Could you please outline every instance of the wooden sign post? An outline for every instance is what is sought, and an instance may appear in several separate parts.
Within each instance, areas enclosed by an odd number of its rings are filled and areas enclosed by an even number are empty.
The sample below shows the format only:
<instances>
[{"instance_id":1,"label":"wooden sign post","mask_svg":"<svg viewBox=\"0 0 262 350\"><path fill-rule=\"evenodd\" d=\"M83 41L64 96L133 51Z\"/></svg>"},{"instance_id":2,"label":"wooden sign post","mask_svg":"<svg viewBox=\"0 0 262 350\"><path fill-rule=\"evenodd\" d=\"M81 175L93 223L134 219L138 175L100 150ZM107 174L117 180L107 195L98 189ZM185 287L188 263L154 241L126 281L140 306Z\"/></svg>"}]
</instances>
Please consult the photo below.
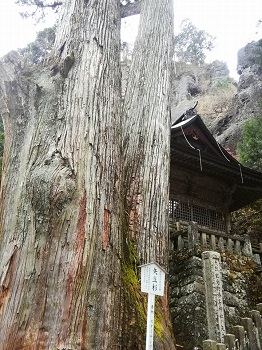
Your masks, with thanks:
<instances>
[{"instance_id":1,"label":"wooden sign post","mask_svg":"<svg viewBox=\"0 0 262 350\"><path fill-rule=\"evenodd\" d=\"M163 296L164 294L165 275L166 273L164 269L158 264L153 262L141 266L141 291L147 293L148 293L148 298L147 321L146 344L146 350L153 350L154 321L154 315L155 295Z\"/></svg>"}]
</instances>

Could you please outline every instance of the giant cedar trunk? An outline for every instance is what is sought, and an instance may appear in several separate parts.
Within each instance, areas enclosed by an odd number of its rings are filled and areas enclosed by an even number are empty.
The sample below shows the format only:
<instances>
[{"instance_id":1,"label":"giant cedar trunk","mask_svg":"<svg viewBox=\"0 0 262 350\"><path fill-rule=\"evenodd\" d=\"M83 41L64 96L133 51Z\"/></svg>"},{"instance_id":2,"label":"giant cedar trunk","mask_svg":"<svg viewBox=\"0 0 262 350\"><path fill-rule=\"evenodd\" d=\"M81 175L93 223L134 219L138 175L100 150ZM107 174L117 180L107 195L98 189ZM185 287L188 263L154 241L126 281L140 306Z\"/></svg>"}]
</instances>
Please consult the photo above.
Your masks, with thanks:
<instances>
[{"instance_id":1,"label":"giant cedar trunk","mask_svg":"<svg viewBox=\"0 0 262 350\"><path fill-rule=\"evenodd\" d=\"M142 4L140 26L135 48L135 53L130 70L127 88L125 95L124 108L126 122L124 132L125 170L126 206L129 216L129 227L131 236L138 248L138 256L141 263L147 263L151 261L157 261L161 264L167 265L166 248L168 232L168 218L167 214L169 195L169 159L170 137L170 77L172 57L172 35L173 31L172 22L172 9L170 0L163 0L159 2L144 0Z\"/></svg>"},{"instance_id":2,"label":"giant cedar trunk","mask_svg":"<svg viewBox=\"0 0 262 350\"><path fill-rule=\"evenodd\" d=\"M0 340L0 349L6 350L41 349L142 349L144 342L144 326L131 328L127 337L127 325L140 324L140 304L133 305L134 297L129 277L136 269L135 262L156 258L160 263L165 260L167 236L166 214L168 164L168 150L166 142L158 149L157 143L168 130L168 92L167 87L170 53L169 41L163 46L164 52L157 48L154 69L146 79L146 85L152 78L153 84L139 91L144 95L140 102L146 119L139 140L149 137L148 141L137 144L136 137L130 139L125 144L124 178L123 171L121 125L127 129L137 115L121 113L120 54L120 8L117 0L72 0L65 3L53 55L44 67L24 68L17 53L8 54L0 63L0 113L4 120L5 132L5 147L3 176L1 185ZM149 31L152 23L152 10L159 11L158 24L161 17L169 34L172 26L167 13L167 0L158 2L146 0L143 9L144 21L150 20L150 26L142 30ZM138 216L138 210L132 203L142 198L144 210L139 213L146 218L134 226L148 224L145 231L130 230L132 213ZM170 334L164 329L157 342L157 349L173 348ZM154 117L156 126L146 132L147 121ZM135 160L135 171L131 173L129 161L133 151ZM133 103L129 103L131 89L124 107L136 112ZM151 185L145 196L135 189ZM139 47L136 68L140 64L142 52L142 42ZM162 31L157 40L161 47L166 37ZM135 86L141 83L142 74L138 80L131 74ZM158 202L153 198L156 194L165 197ZM141 158L135 151L138 145L141 149ZM159 172L157 166L163 164L163 173ZM165 324L167 318L165 313L161 323ZM128 124L122 123L123 117L127 117ZM150 257L147 248L148 242L152 253ZM149 235L154 224L158 228ZM145 77L149 74L142 64ZM147 112L149 100L153 104ZM129 135L137 135L135 128ZM156 25L151 34L159 29ZM156 154L160 163L155 162ZM163 175L163 188L160 180ZM153 56L154 44L151 49Z\"/></svg>"},{"instance_id":3,"label":"giant cedar trunk","mask_svg":"<svg viewBox=\"0 0 262 350\"><path fill-rule=\"evenodd\" d=\"M120 270L121 242L119 226L119 202L120 90L119 55L120 37L119 3L114 0L87 1L67 1L56 46L57 55L62 44L60 40L66 41L61 58L53 56L53 71L61 70L53 77L49 68L28 72L17 72L16 57L8 55L8 71L1 65L1 112L6 130L5 159L4 177L2 183L2 221L1 250L3 257L1 264L1 305L0 348L13 350L30 349L110 349L118 342L120 292L121 288ZM70 69L70 59L75 61Z\"/></svg>"},{"instance_id":4,"label":"giant cedar trunk","mask_svg":"<svg viewBox=\"0 0 262 350\"><path fill-rule=\"evenodd\" d=\"M173 12L172 1L168 0L155 1L143 0L141 8L139 32L134 50L134 54L130 69L124 104L125 125L124 132L124 194L127 236L136 253L135 260L140 264L152 262L157 262L166 268L168 261L168 211L169 189L170 119L170 78L173 49L173 25L172 16ZM160 323L155 343L156 349L174 349L170 336L162 337L168 333L168 309L167 298L162 298L157 305L157 309L163 315L158 321ZM135 296L133 291L131 295L138 302L139 298Z\"/></svg>"}]
</instances>

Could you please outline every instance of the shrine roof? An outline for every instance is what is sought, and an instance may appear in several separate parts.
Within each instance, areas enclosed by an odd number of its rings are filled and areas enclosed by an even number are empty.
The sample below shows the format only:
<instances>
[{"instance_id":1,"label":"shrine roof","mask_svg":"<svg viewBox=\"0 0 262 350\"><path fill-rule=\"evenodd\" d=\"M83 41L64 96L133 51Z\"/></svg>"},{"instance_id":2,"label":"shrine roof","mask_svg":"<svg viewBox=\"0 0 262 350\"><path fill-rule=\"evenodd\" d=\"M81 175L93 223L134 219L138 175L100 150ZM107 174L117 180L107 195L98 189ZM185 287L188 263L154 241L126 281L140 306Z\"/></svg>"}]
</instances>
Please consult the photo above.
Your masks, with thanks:
<instances>
[{"instance_id":1,"label":"shrine roof","mask_svg":"<svg viewBox=\"0 0 262 350\"><path fill-rule=\"evenodd\" d=\"M262 173L246 167L241 164L223 147L219 144L210 132L199 115L192 109L176 119L171 128L171 172L170 181L172 181L172 169L178 166L196 172L204 174L222 180L230 185L232 189L232 200L230 204L229 210L234 211L239 209L261 198L262 198Z\"/></svg>"}]
</instances>

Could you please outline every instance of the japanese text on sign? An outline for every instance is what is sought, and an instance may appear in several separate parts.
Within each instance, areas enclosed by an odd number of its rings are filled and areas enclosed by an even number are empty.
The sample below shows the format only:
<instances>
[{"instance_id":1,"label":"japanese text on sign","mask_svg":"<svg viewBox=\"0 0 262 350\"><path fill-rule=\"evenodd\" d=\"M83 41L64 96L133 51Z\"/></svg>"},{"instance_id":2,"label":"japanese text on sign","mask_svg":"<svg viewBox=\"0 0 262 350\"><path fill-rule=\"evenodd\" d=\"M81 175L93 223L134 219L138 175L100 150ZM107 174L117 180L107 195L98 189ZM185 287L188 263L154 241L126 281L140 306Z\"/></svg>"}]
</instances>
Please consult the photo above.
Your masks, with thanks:
<instances>
[{"instance_id":1,"label":"japanese text on sign","mask_svg":"<svg viewBox=\"0 0 262 350\"><path fill-rule=\"evenodd\" d=\"M152 263L151 263L141 267L141 291L147 293L155 294L163 297L164 293L165 272L158 264Z\"/></svg>"}]
</instances>

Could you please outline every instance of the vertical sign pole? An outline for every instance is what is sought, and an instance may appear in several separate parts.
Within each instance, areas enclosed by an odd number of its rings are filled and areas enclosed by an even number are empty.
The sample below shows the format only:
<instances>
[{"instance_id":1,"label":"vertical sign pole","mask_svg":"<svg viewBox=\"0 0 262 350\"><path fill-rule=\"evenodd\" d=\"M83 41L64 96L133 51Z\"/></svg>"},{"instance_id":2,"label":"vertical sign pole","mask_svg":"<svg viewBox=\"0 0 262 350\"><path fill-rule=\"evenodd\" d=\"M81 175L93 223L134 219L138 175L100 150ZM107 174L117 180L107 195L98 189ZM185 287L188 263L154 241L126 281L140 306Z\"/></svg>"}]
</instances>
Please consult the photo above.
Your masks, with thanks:
<instances>
[{"instance_id":1,"label":"vertical sign pole","mask_svg":"<svg viewBox=\"0 0 262 350\"><path fill-rule=\"evenodd\" d=\"M147 319L147 323L146 342L146 350L153 350L153 345L154 327L154 314L155 298L155 294L148 293L148 304Z\"/></svg>"},{"instance_id":2,"label":"vertical sign pole","mask_svg":"<svg viewBox=\"0 0 262 350\"><path fill-rule=\"evenodd\" d=\"M141 265L141 291L148 294L148 302L147 321L146 344L146 350L153 350L154 323L154 315L155 299L155 295L162 296L164 295L165 277L166 271L157 263L152 262L147 264Z\"/></svg>"}]
</instances>

